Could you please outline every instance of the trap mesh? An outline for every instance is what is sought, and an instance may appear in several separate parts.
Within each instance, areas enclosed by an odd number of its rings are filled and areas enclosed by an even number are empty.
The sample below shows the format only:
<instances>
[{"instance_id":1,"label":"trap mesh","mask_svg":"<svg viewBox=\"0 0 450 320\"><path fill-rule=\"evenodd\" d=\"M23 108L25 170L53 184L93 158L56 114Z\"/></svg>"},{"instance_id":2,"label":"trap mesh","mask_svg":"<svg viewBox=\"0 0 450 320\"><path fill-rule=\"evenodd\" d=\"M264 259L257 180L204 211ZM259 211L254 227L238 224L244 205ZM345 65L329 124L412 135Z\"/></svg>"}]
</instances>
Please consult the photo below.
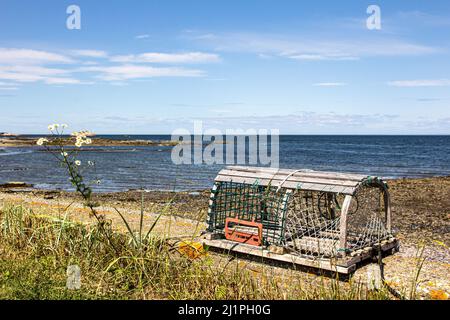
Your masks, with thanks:
<instances>
[{"instance_id":1,"label":"trap mesh","mask_svg":"<svg viewBox=\"0 0 450 320\"><path fill-rule=\"evenodd\" d=\"M226 218L228 217L257 222L263 224L263 244L282 244L284 237L284 229L285 221L284 216L285 208L288 197L276 192L276 188L260 186L256 184L251 185L231 182L219 182L212 191L214 199L210 207L210 212L208 224L208 231L213 232L220 233L224 232Z\"/></svg>"},{"instance_id":2,"label":"trap mesh","mask_svg":"<svg viewBox=\"0 0 450 320\"><path fill-rule=\"evenodd\" d=\"M383 193L377 188L364 187L358 191L354 198L357 202L357 210L349 212L347 222L348 247L352 250L362 249L371 246L389 238L391 236L386 227L386 219L384 209L384 202Z\"/></svg>"},{"instance_id":3,"label":"trap mesh","mask_svg":"<svg viewBox=\"0 0 450 320\"><path fill-rule=\"evenodd\" d=\"M308 255L313 257L320 256L333 256L338 252L339 246L340 208L338 202L335 201L334 194L309 191L296 190L293 195L289 204L286 214L286 245L295 252L302 255Z\"/></svg>"}]
</instances>

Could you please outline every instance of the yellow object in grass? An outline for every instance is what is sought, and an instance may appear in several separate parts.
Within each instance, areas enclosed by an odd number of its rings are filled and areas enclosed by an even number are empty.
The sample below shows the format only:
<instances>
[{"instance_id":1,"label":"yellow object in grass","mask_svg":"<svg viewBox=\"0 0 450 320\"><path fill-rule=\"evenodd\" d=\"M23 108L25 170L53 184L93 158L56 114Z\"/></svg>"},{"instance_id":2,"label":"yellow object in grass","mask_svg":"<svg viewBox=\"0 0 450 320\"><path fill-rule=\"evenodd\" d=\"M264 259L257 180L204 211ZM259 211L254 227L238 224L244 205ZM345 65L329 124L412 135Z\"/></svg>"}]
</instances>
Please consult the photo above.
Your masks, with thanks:
<instances>
[{"instance_id":1,"label":"yellow object in grass","mask_svg":"<svg viewBox=\"0 0 450 320\"><path fill-rule=\"evenodd\" d=\"M449 299L449 294L442 290L431 290L430 293L430 298L434 300L445 300Z\"/></svg>"},{"instance_id":2,"label":"yellow object in grass","mask_svg":"<svg viewBox=\"0 0 450 320\"><path fill-rule=\"evenodd\" d=\"M199 242L191 241L181 241L178 246L178 252L190 258L191 259L196 259L205 254L206 253L203 247L203 244Z\"/></svg>"},{"instance_id":3,"label":"yellow object in grass","mask_svg":"<svg viewBox=\"0 0 450 320\"><path fill-rule=\"evenodd\" d=\"M433 240L434 242L440 246L448 248L446 244L444 242L436 240Z\"/></svg>"}]
</instances>

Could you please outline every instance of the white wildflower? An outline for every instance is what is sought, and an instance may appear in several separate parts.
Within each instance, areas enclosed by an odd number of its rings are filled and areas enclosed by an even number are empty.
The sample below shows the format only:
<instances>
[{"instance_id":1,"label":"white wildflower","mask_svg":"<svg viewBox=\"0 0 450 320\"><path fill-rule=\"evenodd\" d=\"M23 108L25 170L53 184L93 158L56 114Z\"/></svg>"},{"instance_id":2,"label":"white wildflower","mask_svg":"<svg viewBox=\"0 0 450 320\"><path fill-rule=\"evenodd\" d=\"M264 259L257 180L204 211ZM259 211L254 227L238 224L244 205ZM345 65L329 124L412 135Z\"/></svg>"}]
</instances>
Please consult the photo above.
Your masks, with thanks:
<instances>
[{"instance_id":1,"label":"white wildflower","mask_svg":"<svg viewBox=\"0 0 450 320\"><path fill-rule=\"evenodd\" d=\"M79 160L75 160L75 163L74 161L75 165L80 166L81 165L81 161Z\"/></svg>"},{"instance_id":2,"label":"white wildflower","mask_svg":"<svg viewBox=\"0 0 450 320\"><path fill-rule=\"evenodd\" d=\"M36 143L37 145L41 146L45 143L49 141L45 138L39 138Z\"/></svg>"},{"instance_id":3,"label":"white wildflower","mask_svg":"<svg viewBox=\"0 0 450 320\"><path fill-rule=\"evenodd\" d=\"M53 125L49 125L48 128L49 131L54 131L56 128L55 124L51 124Z\"/></svg>"},{"instance_id":4,"label":"white wildflower","mask_svg":"<svg viewBox=\"0 0 450 320\"><path fill-rule=\"evenodd\" d=\"M68 155L68 153L66 152L61 152L61 154L63 157L67 157Z\"/></svg>"},{"instance_id":5,"label":"white wildflower","mask_svg":"<svg viewBox=\"0 0 450 320\"><path fill-rule=\"evenodd\" d=\"M92 142L93 141L89 138L88 138L84 140L85 144L91 144Z\"/></svg>"},{"instance_id":6,"label":"white wildflower","mask_svg":"<svg viewBox=\"0 0 450 320\"><path fill-rule=\"evenodd\" d=\"M68 127L68 125L66 124L62 124L60 125L63 129Z\"/></svg>"},{"instance_id":7,"label":"white wildflower","mask_svg":"<svg viewBox=\"0 0 450 320\"><path fill-rule=\"evenodd\" d=\"M82 142L81 141L77 141L75 144L75 146L79 148L80 147L82 146Z\"/></svg>"},{"instance_id":8,"label":"white wildflower","mask_svg":"<svg viewBox=\"0 0 450 320\"><path fill-rule=\"evenodd\" d=\"M88 161L88 165L90 166L94 166L94 162L92 161Z\"/></svg>"}]
</instances>

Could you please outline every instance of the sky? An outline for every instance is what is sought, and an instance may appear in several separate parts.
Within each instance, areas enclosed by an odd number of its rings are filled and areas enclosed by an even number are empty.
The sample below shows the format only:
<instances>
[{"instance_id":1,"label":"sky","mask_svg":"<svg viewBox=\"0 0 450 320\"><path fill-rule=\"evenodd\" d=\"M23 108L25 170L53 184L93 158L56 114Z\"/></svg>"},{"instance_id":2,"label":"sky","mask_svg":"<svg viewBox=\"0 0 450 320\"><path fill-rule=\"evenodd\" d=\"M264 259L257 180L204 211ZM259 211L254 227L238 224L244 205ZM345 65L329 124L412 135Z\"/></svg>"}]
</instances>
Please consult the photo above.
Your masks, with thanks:
<instances>
[{"instance_id":1,"label":"sky","mask_svg":"<svg viewBox=\"0 0 450 320\"><path fill-rule=\"evenodd\" d=\"M141 134L171 133L181 127L193 132L193 121L202 121L204 129L278 129L281 134L450 134L450 2L446 0L332 1L205 0L125 1L0 0L0 132L44 134L49 123L67 123L73 131L87 129L100 134L110 133ZM367 20L373 22L375 12L367 8L375 4L380 10L379 28L368 28ZM71 9L71 5L77 6L80 11L79 20Z\"/></svg>"}]
</instances>

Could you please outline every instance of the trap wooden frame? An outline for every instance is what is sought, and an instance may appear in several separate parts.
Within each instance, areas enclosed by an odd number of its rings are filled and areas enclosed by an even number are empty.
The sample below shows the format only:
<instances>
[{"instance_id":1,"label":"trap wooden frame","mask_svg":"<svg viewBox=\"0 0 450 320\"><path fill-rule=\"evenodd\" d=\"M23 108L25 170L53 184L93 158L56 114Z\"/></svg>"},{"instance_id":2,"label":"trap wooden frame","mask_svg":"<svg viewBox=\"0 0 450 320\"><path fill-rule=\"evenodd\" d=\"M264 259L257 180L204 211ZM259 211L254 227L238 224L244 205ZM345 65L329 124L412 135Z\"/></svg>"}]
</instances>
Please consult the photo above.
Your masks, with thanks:
<instances>
[{"instance_id":1,"label":"trap wooden frame","mask_svg":"<svg viewBox=\"0 0 450 320\"><path fill-rule=\"evenodd\" d=\"M376 177L346 173L235 166L222 169L216 178L210 197L208 215L208 228L202 237L202 242L212 248L284 262L346 274L352 273L362 261L376 257L380 251L384 255L391 254L398 250L399 242L392 234L392 223L390 197L386 182ZM338 218L333 220L336 225L331 231L322 229L312 237L304 235L292 241L292 231L289 236L286 213L295 214L295 209L290 209L289 205L292 201L294 193L300 191L344 197L339 206ZM376 241L373 237L356 245L352 239L354 235L348 230L349 220L349 209L353 199L362 188L377 188L382 193L384 218L377 220L378 236ZM262 225L262 242L254 241L250 244L244 240L252 238L251 234L245 235L245 227L239 230L240 237L226 237L224 219L236 221L247 221L254 226ZM245 195L226 194L224 190L226 184L241 187ZM303 246L308 245L308 251L292 250L298 240ZM264 205L265 213L274 213L269 218L261 212L263 202L270 203ZM376 229L363 232L373 235ZM271 192L271 196L266 196L266 190ZM382 236L378 229L383 230ZM324 242L328 245L325 250Z\"/></svg>"}]
</instances>

